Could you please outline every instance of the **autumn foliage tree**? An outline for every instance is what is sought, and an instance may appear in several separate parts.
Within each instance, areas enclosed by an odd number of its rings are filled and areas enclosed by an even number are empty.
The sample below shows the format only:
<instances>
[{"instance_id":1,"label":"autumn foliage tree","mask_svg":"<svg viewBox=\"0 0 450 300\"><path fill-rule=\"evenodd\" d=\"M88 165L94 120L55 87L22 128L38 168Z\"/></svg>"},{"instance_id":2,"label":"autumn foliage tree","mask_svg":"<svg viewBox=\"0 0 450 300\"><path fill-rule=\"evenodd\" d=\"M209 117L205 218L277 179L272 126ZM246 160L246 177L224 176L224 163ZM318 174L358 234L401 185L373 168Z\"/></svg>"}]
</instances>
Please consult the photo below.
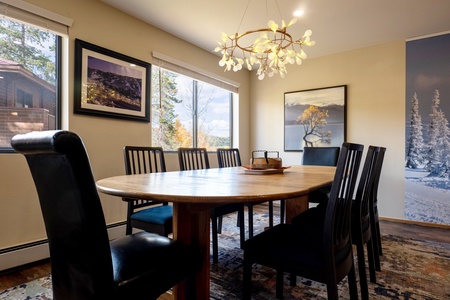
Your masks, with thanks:
<instances>
[{"instance_id":1,"label":"autumn foliage tree","mask_svg":"<svg viewBox=\"0 0 450 300\"><path fill-rule=\"evenodd\" d=\"M303 113L297 118L297 123L302 125L304 129L304 134L302 138L306 147L313 147L315 142L321 141L326 143L330 143L331 131L325 131L324 128L327 124L328 110L324 109L320 109L318 106L310 105L308 109L305 109Z\"/></svg>"}]
</instances>

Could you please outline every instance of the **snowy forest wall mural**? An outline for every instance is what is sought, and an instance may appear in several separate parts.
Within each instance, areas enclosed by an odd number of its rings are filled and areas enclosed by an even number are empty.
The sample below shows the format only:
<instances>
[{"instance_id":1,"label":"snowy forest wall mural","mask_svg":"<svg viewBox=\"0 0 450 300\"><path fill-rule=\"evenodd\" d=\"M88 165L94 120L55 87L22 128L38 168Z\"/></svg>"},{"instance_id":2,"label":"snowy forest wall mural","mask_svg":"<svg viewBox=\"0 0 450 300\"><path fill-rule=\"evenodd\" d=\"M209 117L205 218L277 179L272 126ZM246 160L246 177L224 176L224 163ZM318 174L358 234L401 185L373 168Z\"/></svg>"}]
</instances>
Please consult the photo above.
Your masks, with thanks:
<instances>
[{"instance_id":1,"label":"snowy forest wall mural","mask_svg":"<svg viewBox=\"0 0 450 300\"><path fill-rule=\"evenodd\" d=\"M406 130L405 165L405 219L424 222L450 225L450 129L449 125L450 109L450 33L406 42Z\"/></svg>"}]
</instances>

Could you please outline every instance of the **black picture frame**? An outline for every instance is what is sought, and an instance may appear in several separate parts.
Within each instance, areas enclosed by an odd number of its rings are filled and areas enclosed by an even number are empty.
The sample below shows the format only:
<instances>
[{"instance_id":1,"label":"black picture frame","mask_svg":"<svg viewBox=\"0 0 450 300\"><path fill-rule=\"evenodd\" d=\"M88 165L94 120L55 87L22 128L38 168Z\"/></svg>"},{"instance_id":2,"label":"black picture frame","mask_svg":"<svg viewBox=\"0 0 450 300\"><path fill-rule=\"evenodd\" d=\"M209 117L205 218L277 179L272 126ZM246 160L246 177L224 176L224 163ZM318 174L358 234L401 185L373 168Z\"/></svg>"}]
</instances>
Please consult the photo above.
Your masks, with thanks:
<instances>
[{"instance_id":1,"label":"black picture frame","mask_svg":"<svg viewBox=\"0 0 450 300\"><path fill-rule=\"evenodd\" d=\"M74 107L74 113L145 122L150 122L150 104L151 64L111 50L77 39L75 40Z\"/></svg>"},{"instance_id":2,"label":"black picture frame","mask_svg":"<svg viewBox=\"0 0 450 300\"><path fill-rule=\"evenodd\" d=\"M334 86L290 92L284 93L284 151L297 151L302 152L305 146L328 147L341 146L346 139L346 113L347 91L347 85ZM311 122L314 118L311 116L316 116L322 122Z\"/></svg>"}]
</instances>

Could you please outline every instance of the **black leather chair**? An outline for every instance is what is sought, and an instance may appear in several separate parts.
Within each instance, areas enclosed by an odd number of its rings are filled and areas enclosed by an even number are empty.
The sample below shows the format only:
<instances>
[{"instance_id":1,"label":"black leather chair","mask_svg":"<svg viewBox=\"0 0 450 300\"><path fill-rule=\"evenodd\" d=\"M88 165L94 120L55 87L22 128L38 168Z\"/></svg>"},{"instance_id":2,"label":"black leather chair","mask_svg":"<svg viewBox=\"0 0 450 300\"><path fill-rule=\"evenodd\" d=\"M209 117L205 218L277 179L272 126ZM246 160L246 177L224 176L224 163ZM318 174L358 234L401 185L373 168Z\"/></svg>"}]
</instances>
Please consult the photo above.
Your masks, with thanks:
<instances>
[{"instance_id":1,"label":"black leather chair","mask_svg":"<svg viewBox=\"0 0 450 300\"><path fill-rule=\"evenodd\" d=\"M148 200L124 198L122 199L128 202L126 235L132 233L132 228L136 228L165 236L167 236L172 233L173 217L173 207L166 202L157 202ZM165 172L166 168L163 149L159 147L124 146L124 158L126 175Z\"/></svg>"},{"instance_id":2,"label":"black leather chair","mask_svg":"<svg viewBox=\"0 0 450 300\"><path fill-rule=\"evenodd\" d=\"M338 296L337 283L347 276L350 290L350 296L352 300L358 298L353 257L353 249L351 239L351 204L364 145L344 143L339 158L330 196L325 209L325 221L321 229L308 230L294 224L280 224L246 241L244 245L243 299L251 299L251 273L253 262L264 265L277 270L276 297L281 299L283 295L283 277L286 272L327 284L328 299L337 300Z\"/></svg>"},{"instance_id":3,"label":"black leather chair","mask_svg":"<svg viewBox=\"0 0 450 300\"><path fill-rule=\"evenodd\" d=\"M378 191L379 183L381 175L382 167L386 150L387 148L381 147L375 170L376 173L371 194L369 209L370 213L370 219L371 225L372 235L374 246L374 250L375 266L377 271L381 271L380 256L382 256L382 250L381 235L379 223L379 217L377 204L378 202Z\"/></svg>"},{"instance_id":4,"label":"black leather chair","mask_svg":"<svg viewBox=\"0 0 450 300\"><path fill-rule=\"evenodd\" d=\"M200 268L201 256L198 250L162 236L145 232L125 236L109 242L104 216L90 164L83 142L75 133L64 131L44 131L17 135L12 139L11 146L26 157L38 194L49 243L52 275L53 298L57 300L78 299L155 299L179 282L191 276ZM188 295L194 295L194 285L189 283Z\"/></svg>"},{"instance_id":5,"label":"black leather chair","mask_svg":"<svg viewBox=\"0 0 450 300\"><path fill-rule=\"evenodd\" d=\"M223 216L231 213L238 212L238 222L240 229L240 247L242 248L245 238L244 215L244 205L240 203L235 204L228 204L215 207L210 210L210 214L212 225L213 259L214 264L218 262L218 233L221 232L221 225L219 230L218 220ZM180 170L183 171L188 170L209 169L210 167L209 160L206 148L179 148L178 153ZM237 157L231 158L231 155L228 160L224 157L219 163L226 164L224 163L238 162Z\"/></svg>"}]
</instances>

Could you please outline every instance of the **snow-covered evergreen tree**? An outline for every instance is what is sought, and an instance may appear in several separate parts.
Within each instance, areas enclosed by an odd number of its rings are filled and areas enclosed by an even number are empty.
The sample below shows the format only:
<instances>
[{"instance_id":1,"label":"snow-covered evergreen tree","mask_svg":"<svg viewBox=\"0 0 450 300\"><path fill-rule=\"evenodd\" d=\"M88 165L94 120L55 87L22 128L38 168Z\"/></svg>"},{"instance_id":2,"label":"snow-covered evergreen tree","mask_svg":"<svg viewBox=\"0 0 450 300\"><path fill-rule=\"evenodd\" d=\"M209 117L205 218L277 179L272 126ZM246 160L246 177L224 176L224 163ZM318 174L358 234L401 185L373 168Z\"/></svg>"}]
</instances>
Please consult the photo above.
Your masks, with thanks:
<instances>
[{"instance_id":1,"label":"snow-covered evergreen tree","mask_svg":"<svg viewBox=\"0 0 450 300\"><path fill-rule=\"evenodd\" d=\"M411 100L412 102L411 115L409 136L407 141L406 160L406 168L416 169L423 161L423 147L424 149L422 130L422 124L421 117L419 111L419 101L415 92Z\"/></svg>"},{"instance_id":2,"label":"snow-covered evergreen tree","mask_svg":"<svg viewBox=\"0 0 450 300\"><path fill-rule=\"evenodd\" d=\"M430 121L428 127L427 136L428 140L426 156L427 161L426 170L431 171L440 165L440 161L439 163L440 155L440 149L442 140L439 137L439 131L438 127L436 123L437 123L439 117L439 113L440 95L438 90L436 89L434 93L434 96L432 100L430 113L429 116Z\"/></svg>"},{"instance_id":3,"label":"snow-covered evergreen tree","mask_svg":"<svg viewBox=\"0 0 450 300\"><path fill-rule=\"evenodd\" d=\"M439 140L438 144L440 149L436 149L435 154L438 157L439 163L435 163L433 168L428 176L433 177L439 177L450 178L450 130L448 126L449 123L445 116L444 112L441 109L436 116L435 124L437 129Z\"/></svg>"}]
</instances>

